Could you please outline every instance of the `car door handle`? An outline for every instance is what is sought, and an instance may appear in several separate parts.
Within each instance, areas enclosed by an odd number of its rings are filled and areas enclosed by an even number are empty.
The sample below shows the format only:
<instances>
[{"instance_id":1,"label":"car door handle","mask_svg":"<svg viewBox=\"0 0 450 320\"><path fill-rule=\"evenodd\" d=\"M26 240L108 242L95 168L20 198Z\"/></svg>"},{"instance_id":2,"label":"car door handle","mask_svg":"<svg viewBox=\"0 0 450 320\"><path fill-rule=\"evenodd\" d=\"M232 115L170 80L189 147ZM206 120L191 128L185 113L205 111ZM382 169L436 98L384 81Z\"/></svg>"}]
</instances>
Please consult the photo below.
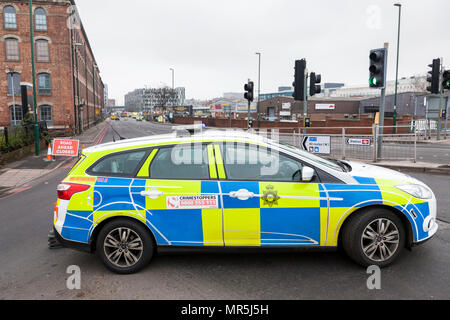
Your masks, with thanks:
<instances>
[{"instance_id":1,"label":"car door handle","mask_svg":"<svg viewBox=\"0 0 450 320\"><path fill-rule=\"evenodd\" d=\"M151 199L156 199L162 196L163 196L163 192L156 189L151 189L147 191L141 191L139 195L147 197Z\"/></svg>"},{"instance_id":2,"label":"car door handle","mask_svg":"<svg viewBox=\"0 0 450 320\"><path fill-rule=\"evenodd\" d=\"M231 191L229 194L230 197L239 199L240 200L247 200L255 196L255 194L245 189L241 189L237 191Z\"/></svg>"}]
</instances>

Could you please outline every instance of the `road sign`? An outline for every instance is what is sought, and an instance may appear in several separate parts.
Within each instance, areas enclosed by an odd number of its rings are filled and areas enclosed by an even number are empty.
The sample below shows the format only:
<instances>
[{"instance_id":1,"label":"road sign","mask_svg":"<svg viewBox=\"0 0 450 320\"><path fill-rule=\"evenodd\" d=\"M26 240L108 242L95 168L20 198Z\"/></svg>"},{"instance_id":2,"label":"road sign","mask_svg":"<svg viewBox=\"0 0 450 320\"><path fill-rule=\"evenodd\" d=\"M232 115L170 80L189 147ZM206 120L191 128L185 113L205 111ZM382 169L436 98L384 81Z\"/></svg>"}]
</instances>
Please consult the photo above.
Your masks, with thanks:
<instances>
[{"instance_id":1,"label":"road sign","mask_svg":"<svg viewBox=\"0 0 450 320\"><path fill-rule=\"evenodd\" d=\"M55 156L61 156L76 157L78 156L79 144L79 140L54 139L53 144L52 155Z\"/></svg>"},{"instance_id":2,"label":"road sign","mask_svg":"<svg viewBox=\"0 0 450 320\"><path fill-rule=\"evenodd\" d=\"M305 136L303 139L302 145L303 149L311 153L328 154L332 153L331 152L331 140L330 136Z\"/></svg>"},{"instance_id":3,"label":"road sign","mask_svg":"<svg viewBox=\"0 0 450 320\"><path fill-rule=\"evenodd\" d=\"M315 107L316 110L335 110L335 104L316 104Z\"/></svg>"},{"instance_id":4,"label":"road sign","mask_svg":"<svg viewBox=\"0 0 450 320\"><path fill-rule=\"evenodd\" d=\"M370 146L371 144L371 139L366 139L354 138L351 138L347 139L347 144L350 145L355 145Z\"/></svg>"}]
</instances>

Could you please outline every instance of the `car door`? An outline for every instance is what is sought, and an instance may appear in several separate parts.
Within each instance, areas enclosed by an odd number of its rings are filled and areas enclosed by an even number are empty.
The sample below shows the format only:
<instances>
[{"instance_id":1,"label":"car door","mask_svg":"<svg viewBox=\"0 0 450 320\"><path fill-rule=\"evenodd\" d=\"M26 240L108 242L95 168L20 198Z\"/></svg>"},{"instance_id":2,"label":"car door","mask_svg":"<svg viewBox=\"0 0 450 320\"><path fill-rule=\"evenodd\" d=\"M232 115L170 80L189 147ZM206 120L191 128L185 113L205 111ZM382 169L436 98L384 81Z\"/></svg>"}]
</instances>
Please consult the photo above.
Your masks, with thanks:
<instances>
[{"instance_id":1,"label":"car door","mask_svg":"<svg viewBox=\"0 0 450 320\"><path fill-rule=\"evenodd\" d=\"M317 246L323 243L328 212L328 205L326 193L315 176L311 182L300 182L301 171L304 164L295 159L257 145L234 143L226 143L217 147L216 158L218 158L218 169L223 168L225 179L221 179L220 186L223 199L224 225L224 240L226 246ZM222 156L218 156L219 150Z\"/></svg>"},{"instance_id":2,"label":"car door","mask_svg":"<svg viewBox=\"0 0 450 320\"><path fill-rule=\"evenodd\" d=\"M145 178L145 184L139 189L134 190L134 198L136 202L140 202L147 210L147 223L155 235L158 244L180 246L223 246L222 219L222 211L217 174L212 145L200 144L188 144L162 147L154 149L138 174L138 178Z\"/></svg>"}]
</instances>

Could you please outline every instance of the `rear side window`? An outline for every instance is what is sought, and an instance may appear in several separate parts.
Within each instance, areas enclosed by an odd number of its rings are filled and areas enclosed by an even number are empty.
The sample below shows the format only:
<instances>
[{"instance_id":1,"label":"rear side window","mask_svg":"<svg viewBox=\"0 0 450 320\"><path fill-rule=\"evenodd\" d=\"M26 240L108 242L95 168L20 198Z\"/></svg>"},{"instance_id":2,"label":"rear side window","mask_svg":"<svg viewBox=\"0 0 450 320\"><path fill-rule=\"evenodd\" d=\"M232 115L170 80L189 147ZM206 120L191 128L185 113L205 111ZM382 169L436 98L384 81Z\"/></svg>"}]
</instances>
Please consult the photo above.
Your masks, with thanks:
<instances>
[{"instance_id":1,"label":"rear side window","mask_svg":"<svg viewBox=\"0 0 450 320\"><path fill-rule=\"evenodd\" d=\"M134 152L121 153L114 155L109 156L101 160L90 169L89 172L96 175L132 176L135 174L144 158L147 154L147 151L140 151Z\"/></svg>"},{"instance_id":2,"label":"rear side window","mask_svg":"<svg viewBox=\"0 0 450 320\"><path fill-rule=\"evenodd\" d=\"M201 145L194 144L190 145L179 145L175 147L165 148L159 149L150 166L150 177L153 179L175 179L180 180L185 179L189 180L193 179L198 180L205 180L209 179L209 170L207 149L207 145Z\"/></svg>"}]
</instances>

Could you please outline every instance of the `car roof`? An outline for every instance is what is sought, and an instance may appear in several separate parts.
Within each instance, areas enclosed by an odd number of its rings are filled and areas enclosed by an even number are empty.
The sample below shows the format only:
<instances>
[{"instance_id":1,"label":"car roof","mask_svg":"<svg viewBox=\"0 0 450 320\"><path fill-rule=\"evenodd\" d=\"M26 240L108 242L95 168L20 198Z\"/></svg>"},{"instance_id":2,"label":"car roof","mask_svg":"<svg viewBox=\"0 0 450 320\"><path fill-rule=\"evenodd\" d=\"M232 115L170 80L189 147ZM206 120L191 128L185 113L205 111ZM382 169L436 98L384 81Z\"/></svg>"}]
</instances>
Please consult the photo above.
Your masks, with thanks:
<instances>
[{"instance_id":1,"label":"car roof","mask_svg":"<svg viewBox=\"0 0 450 320\"><path fill-rule=\"evenodd\" d=\"M247 132L240 130L204 130L191 135L186 131L183 135L176 131L168 134L155 135L117 141L94 146L84 149L83 153L87 154L95 152L112 151L119 149L121 150L152 146L153 145L186 143L198 141L207 141L222 140L227 141L231 140L236 141L248 142L269 143L269 139L265 138L264 136Z\"/></svg>"}]
</instances>

